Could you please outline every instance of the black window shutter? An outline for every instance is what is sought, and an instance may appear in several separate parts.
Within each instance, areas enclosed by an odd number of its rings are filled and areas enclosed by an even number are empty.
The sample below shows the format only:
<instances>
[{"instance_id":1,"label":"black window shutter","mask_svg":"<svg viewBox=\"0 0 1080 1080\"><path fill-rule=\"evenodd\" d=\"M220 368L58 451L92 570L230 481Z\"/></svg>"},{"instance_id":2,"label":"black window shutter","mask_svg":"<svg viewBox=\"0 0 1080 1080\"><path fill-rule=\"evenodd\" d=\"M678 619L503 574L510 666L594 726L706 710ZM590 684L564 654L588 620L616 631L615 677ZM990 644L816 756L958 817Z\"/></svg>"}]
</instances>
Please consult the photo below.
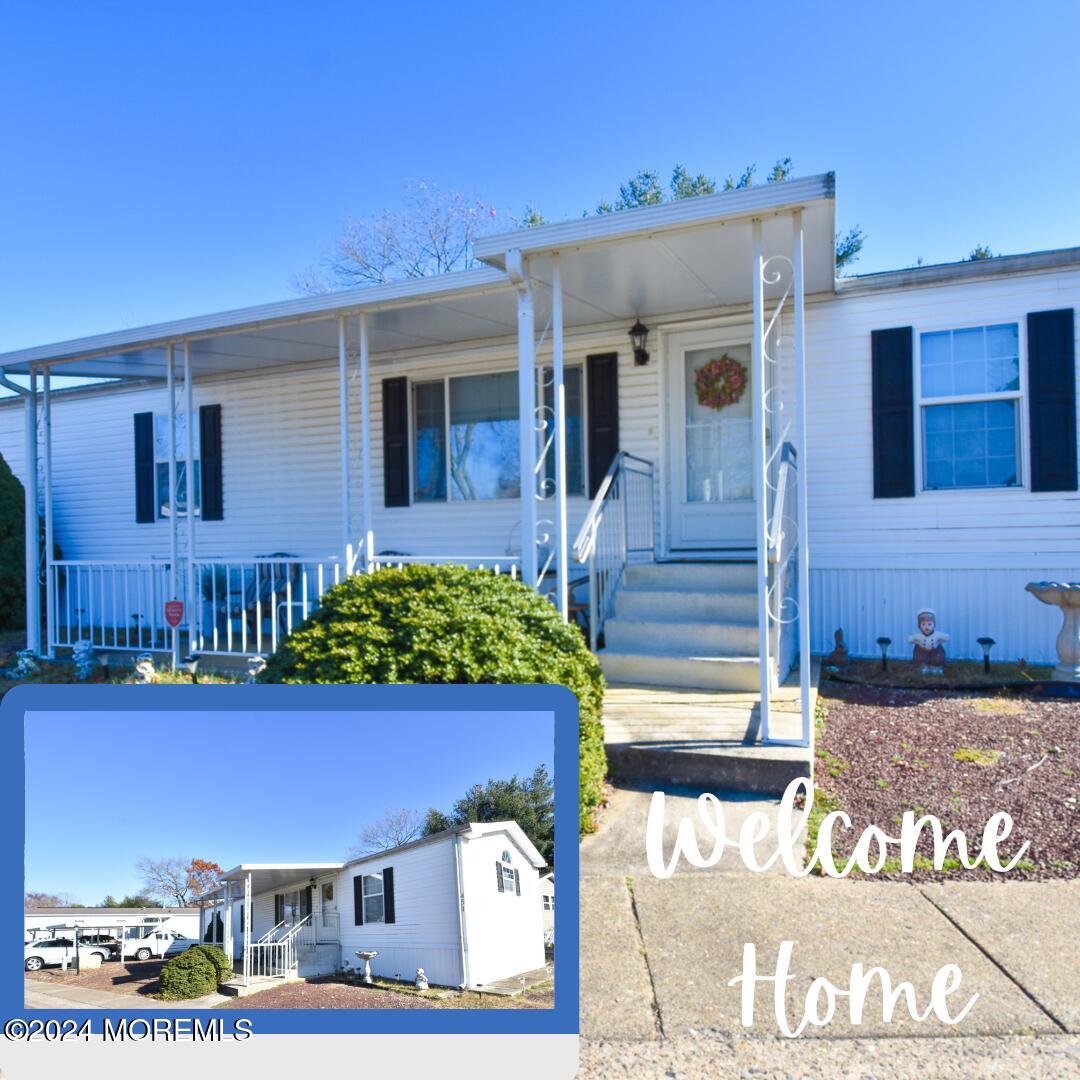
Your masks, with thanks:
<instances>
[{"instance_id":1,"label":"black window shutter","mask_svg":"<svg viewBox=\"0 0 1080 1080\"><path fill-rule=\"evenodd\" d=\"M221 409L220 404L201 406L199 410L201 489L201 516L204 521L223 521L223 491Z\"/></svg>"},{"instance_id":2,"label":"black window shutter","mask_svg":"<svg viewBox=\"0 0 1080 1080\"><path fill-rule=\"evenodd\" d=\"M873 489L875 498L913 497L915 492L913 348L913 332L911 326L892 329L873 331L871 336L872 356Z\"/></svg>"},{"instance_id":3,"label":"black window shutter","mask_svg":"<svg viewBox=\"0 0 1080 1080\"><path fill-rule=\"evenodd\" d=\"M353 878L354 896L354 921L355 925L363 925L363 878L361 874Z\"/></svg>"},{"instance_id":4,"label":"black window shutter","mask_svg":"<svg viewBox=\"0 0 1080 1080\"><path fill-rule=\"evenodd\" d=\"M135 491L136 523L150 523L156 520L155 505L154 424L152 411L134 414Z\"/></svg>"},{"instance_id":5,"label":"black window shutter","mask_svg":"<svg viewBox=\"0 0 1080 1080\"><path fill-rule=\"evenodd\" d=\"M514 870L515 890L516 895L520 896L520 880L519 871L515 868Z\"/></svg>"},{"instance_id":6,"label":"black window shutter","mask_svg":"<svg viewBox=\"0 0 1080 1080\"><path fill-rule=\"evenodd\" d=\"M283 894L274 894L274 925L276 926L284 921L284 898Z\"/></svg>"},{"instance_id":7,"label":"black window shutter","mask_svg":"<svg viewBox=\"0 0 1080 1080\"><path fill-rule=\"evenodd\" d=\"M502 869L502 865L500 861L496 861L497 883L498 890L500 893L504 891L504 886Z\"/></svg>"},{"instance_id":8,"label":"black window shutter","mask_svg":"<svg viewBox=\"0 0 1080 1080\"><path fill-rule=\"evenodd\" d=\"M408 399L408 382L406 377L382 379L383 414L384 506L389 507L409 506L410 501L409 478Z\"/></svg>"},{"instance_id":9,"label":"black window shutter","mask_svg":"<svg viewBox=\"0 0 1080 1080\"><path fill-rule=\"evenodd\" d=\"M1031 452L1031 491L1076 491L1078 486L1077 465L1077 419L1076 415L1074 313L1072 308L1030 313L1027 319L1029 417Z\"/></svg>"},{"instance_id":10,"label":"black window shutter","mask_svg":"<svg viewBox=\"0 0 1080 1080\"><path fill-rule=\"evenodd\" d=\"M384 912L384 921L389 924L395 923L395 917L394 875L392 867L386 867L383 872Z\"/></svg>"},{"instance_id":11,"label":"black window shutter","mask_svg":"<svg viewBox=\"0 0 1080 1080\"><path fill-rule=\"evenodd\" d=\"M587 357L587 426L589 498L595 495L619 449L618 367L618 353L591 355Z\"/></svg>"}]
</instances>

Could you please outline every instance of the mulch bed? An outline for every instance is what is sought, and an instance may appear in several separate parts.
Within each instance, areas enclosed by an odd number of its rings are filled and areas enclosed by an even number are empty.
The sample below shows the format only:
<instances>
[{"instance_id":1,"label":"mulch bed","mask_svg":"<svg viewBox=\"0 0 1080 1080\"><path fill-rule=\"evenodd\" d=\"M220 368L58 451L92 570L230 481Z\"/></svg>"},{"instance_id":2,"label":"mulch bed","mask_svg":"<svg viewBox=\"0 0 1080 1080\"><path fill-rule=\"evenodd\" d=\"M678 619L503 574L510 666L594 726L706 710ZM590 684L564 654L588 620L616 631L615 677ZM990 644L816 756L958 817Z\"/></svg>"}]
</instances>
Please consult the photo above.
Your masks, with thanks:
<instances>
[{"instance_id":1,"label":"mulch bed","mask_svg":"<svg viewBox=\"0 0 1080 1080\"><path fill-rule=\"evenodd\" d=\"M85 971L80 975L71 970L65 973L60 967L48 967L35 972L23 972L27 979L52 984L108 991L124 994L151 996L158 992L160 972L165 962L161 960L123 962L107 961L98 969Z\"/></svg>"},{"instance_id":2,"label":"mulch bed","mask_svg":"<svg viewBox=\"0 0 1080 1080\"><path fill-rule=\"evenodd\" d=\"M998 810L1011 814L1015 828L998 850L1013 853L1026 839L1032 842L1021 864L1004 876L982 867L976 870L919 868L909 876L887 868L878 877L908 880L1031 879L1080 877L1080 820L1076 809L1080 790L1080 701L1031 697L1005 692L924 691L860 686L825 681L820 698L828 713L816 743L816 785L853 818L853 834L834 830L833 844L838 863L854 846L849 838L871 823L897 837L901 814L908 810L938 816L946 832L963 829L971 852L980 848L984 822ZM932 840L924 834L919 853L932 858Z\"/></svg>"},{"instance_id":3,"label":"mulch bed","mask_svg":"<svg viewBox=\"0 0 1080 1080\"><path fill-rule=\"evenodd\" d=\"M468 1008L552 1008L554 991L530 991L524 1000L520 996L512 998L488 994L462 993L444 997L423 997L416 994L349 984L330 978L287 983L241 998L232 999L216 1007L241 1010L260 1009L391 1009Z\"/></svg>"}]
</instances>

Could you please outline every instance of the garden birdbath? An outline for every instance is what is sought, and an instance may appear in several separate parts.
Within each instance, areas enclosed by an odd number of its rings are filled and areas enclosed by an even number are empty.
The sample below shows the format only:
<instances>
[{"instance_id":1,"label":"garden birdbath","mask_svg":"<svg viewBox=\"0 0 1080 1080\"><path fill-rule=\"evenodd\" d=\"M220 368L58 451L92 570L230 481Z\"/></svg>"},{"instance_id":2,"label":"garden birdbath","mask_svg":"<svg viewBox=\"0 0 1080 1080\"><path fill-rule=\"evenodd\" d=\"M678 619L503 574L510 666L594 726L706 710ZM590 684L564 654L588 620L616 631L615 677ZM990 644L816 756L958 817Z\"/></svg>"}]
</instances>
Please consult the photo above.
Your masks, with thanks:
<instances>
[{"instance_id":1,"label":"garden birdbath","mask_svg":"<svg viewBox=\"0 0 1080 1080\"><path fill-rule=\"evenodd\" d=\"M365 985L373 985L373 980L370 965L370 961L379 955L378 950L361 950L355 952L356 957L364 962L362 981Z\"/></svg>"},{"instance_id":2,"label":"garden birdbath","mask_svg":"<svg viewBox=\"0 0 1080 1080\"><path fill-rule=\"evenodd\" d=\"M1060 662L1053 671L1053 679L1063 681L1080 683L1080 582L1067 583L1043 581L1027 583L1026 589L1042 602L1061 609L1064 623L1055 641Z\"/></svg>"}]
</instances>

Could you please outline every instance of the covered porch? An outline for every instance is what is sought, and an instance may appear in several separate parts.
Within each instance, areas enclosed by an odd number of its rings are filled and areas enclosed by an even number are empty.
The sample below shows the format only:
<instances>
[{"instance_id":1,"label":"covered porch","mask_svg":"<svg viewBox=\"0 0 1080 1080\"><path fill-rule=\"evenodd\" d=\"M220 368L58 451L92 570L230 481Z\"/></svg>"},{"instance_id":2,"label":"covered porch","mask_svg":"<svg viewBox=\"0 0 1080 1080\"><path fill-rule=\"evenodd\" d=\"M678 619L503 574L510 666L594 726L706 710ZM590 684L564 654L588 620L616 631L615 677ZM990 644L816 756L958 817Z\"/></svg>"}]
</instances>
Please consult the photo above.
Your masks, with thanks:
<instances>
[{"instance_id":1,"label":"covered porch","mask_svg":"<svg viewBox=\"0 0 1080 1080\"><path fill-rule=\"evenodd\" d=\"M334 972L340 965L340 919L334 890L336 875L343 863L321 863L313 864L242 864L220 875L219 887L200 899L200 942L220 946L228 957L239 962L239 982L248 987L254 979L280 978L286 979Z\"/></svg>"},{"instance_id":2,"label":"covered porch","mask_svg":"<svg viewBox=\"0 0 1080 1080\"><path fill-rule=\"evenodd\" d=\"M244 655L270 652L316 606L324 590L352 573L415 561L451 561L511 574L548 593L565 618L584 607L594 648L603 648L628 567L638 563L730 561L753 567L762 740L770 741L769 700L797 655L808 657L804 417L804 297L833 289L833 187L829 175L483 238L475 247L484 269L266 305L0 356L0 370L30 377L25 404L29 499L27 585L31 648L45 653L86 642L96 650L168 651L176 664L186 653ZM235 533L221 528L222 417L196 402L197 391L226 377L287 378L301 394L312 369L336 368L336 454L322 455L310 475L337 521L305 549L256 518ZM107 558L58 558L54 542L53 373L108 378L161 387L167 407L135 431L147 446L142 514L158 519L161 548L117 549ZM503 453L516 459L516 486L502 502L455 497L451 457L444 506L420 502L416 488L419 373L466 354L475 362L512 354L516 431ZM625 357L632 325L649 333L633 352L632 370L651 376L622 410L636 409L634 424L594 426L586 446L568 439L567 350L619 341ZM738 422L702 425L677 405L697 371L692 365L715 344L734 357L745 346L751 386ZM738 442L739 470L716 468L717 439ZM577 494L567 482L575 467L573 445L588 459L589 486ZM445 444L452 437L453 377L439 374L444 383ZM598 366L583 393L589 409L600 408ZM44 637L38 632L39 561L44 571ZM405 447L390 439L394 411L404 419ZM450 542L439 542L452 513L463 524ZM281 416L268 415L262 438L273 441ZM801 739L809 736L809 691L806 682ZM225 496L234 507L239 493L230 479ZM279 481L268 476L252 486L271 490ZM502 514L514 503L512 529Z\"/></svg>"}]
</instances>

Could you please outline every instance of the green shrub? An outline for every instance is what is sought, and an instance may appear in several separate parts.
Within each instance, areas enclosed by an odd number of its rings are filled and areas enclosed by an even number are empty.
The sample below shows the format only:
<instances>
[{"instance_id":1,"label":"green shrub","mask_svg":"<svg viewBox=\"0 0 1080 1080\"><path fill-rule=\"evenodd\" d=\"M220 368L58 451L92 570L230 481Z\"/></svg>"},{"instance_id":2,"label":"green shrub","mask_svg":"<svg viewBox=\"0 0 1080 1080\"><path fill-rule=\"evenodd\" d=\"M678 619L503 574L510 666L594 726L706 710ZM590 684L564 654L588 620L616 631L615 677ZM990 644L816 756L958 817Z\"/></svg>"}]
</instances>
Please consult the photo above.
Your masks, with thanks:
<instances>
[{"instance_id":1,"label":"green shrub","mask_svg":"<svg viewBox=\"0 0 1080 1080\"><path fill-rule=\"evenodd\" d=\"M196 949L191 949L174 957L165 964L161 971L159 997L169 1000L184 1000L200 997L215 991L218 984L217 969L212 961Z\"/></svg>"},{"instance_id":2,"label":"green shrub","mask_svg":"<svg viewBox=\"0 0 1080 1080\"><path fill-rule=\"evenodd\" d=\"M25 582L24 573L25 559L24 488L4 459L0 455L0 630L15 630L25 626Z\"/></svg>"},{"instance_id":3,"label":"green shrub","mask_svg":"<svg viewBox=\"0 0 1080 1080\"><path fill-rule=\"evenodd\" d=\"M223 949L214 945L201 944L192 947L189 951L201 954L209 960L215 969L218 984L226 982L234 975L232 964Z\"/></svg>"},{"instance_id":4,"label":"green shrub","mask_svg":"<svg viewBox=\"0 0 1080 1080\"><path fill-rule=\"evenodd\" d=\"M578 698L580 717L580 827L583 832L591 831L606 772L601 716L604 683L597 659L590 653L578 627L564 623L554 606L522 583L487 571L421 564L350 577L324 594L319 608L281 644L262 674L262 681L282 683L556 684L568 687Z\"/></svg>"}]
</instances>

